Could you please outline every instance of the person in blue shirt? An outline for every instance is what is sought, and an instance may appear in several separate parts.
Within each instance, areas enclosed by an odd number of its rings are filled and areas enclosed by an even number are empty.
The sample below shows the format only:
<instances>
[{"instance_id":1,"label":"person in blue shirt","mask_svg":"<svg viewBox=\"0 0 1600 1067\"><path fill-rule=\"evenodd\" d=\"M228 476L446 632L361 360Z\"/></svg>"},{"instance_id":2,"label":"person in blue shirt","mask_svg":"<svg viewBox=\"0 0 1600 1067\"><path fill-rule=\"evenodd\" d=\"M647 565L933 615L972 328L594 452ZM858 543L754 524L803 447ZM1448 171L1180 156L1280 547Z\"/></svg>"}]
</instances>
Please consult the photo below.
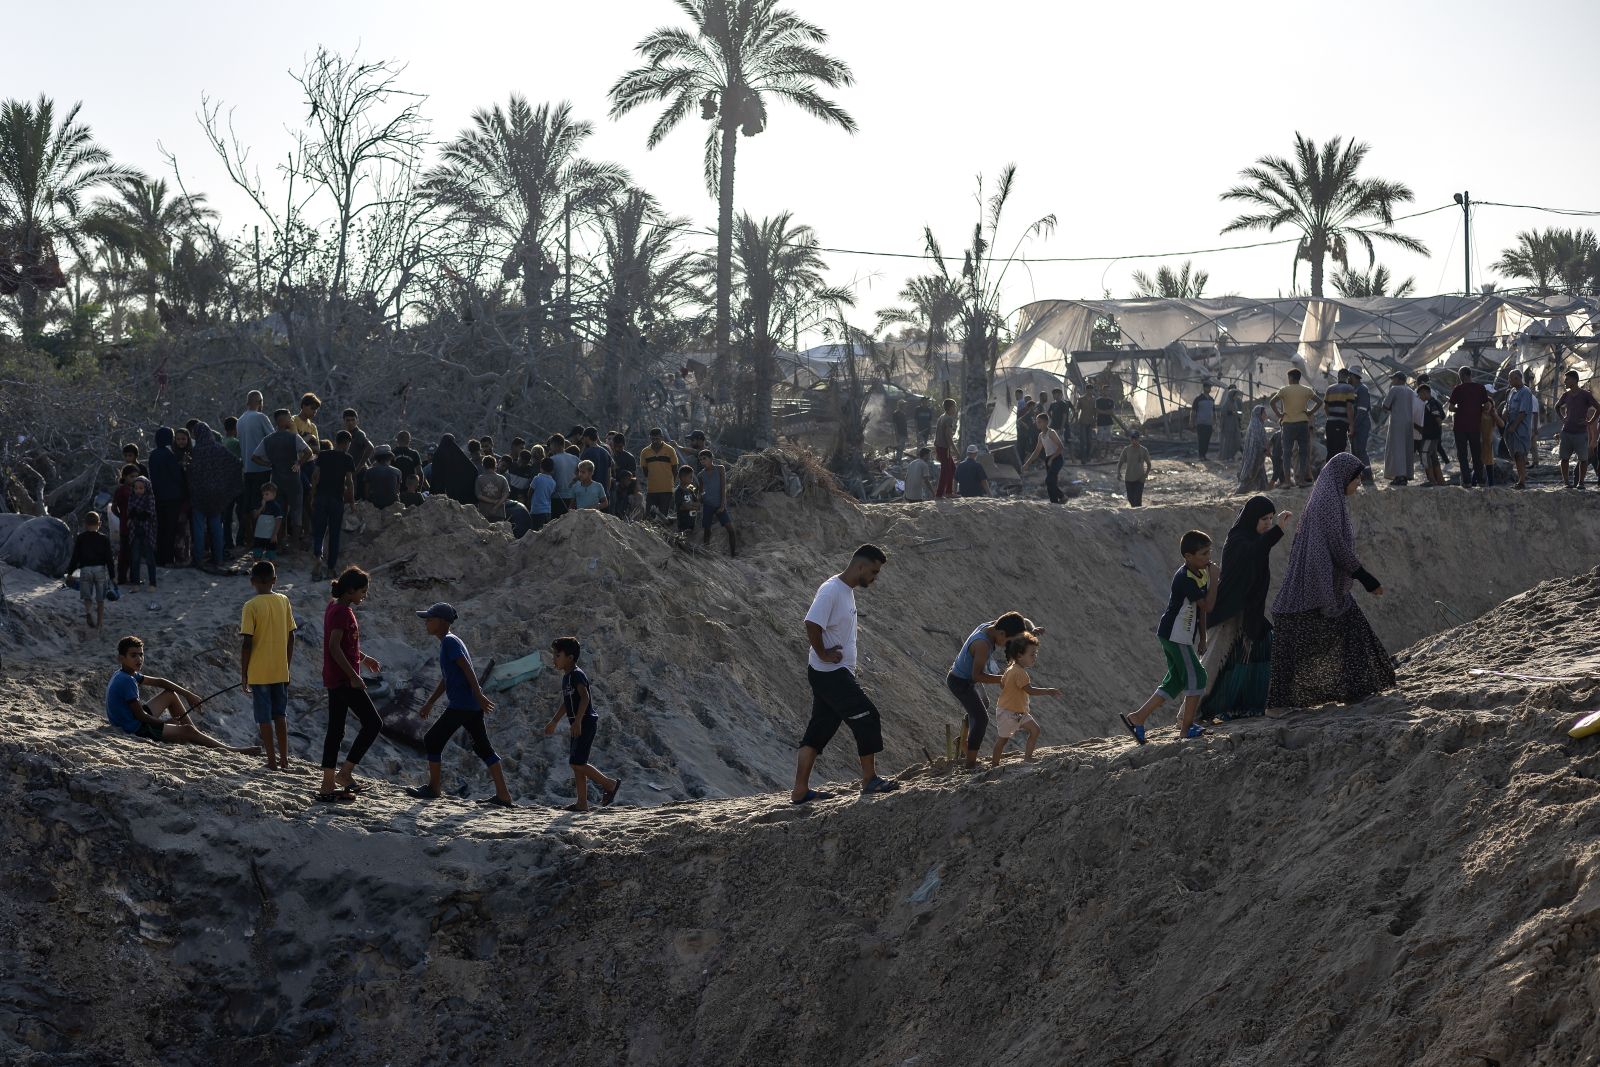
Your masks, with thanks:
<instances>
[{"instance_id":1,"label":"person in blue shirt","mask_svg":"<svg viewBox=\"0 0 1600 1067\"><path fill-rule=\"evenodd\" d=\"M609 806L615 798L622 781L621 777L611 778L588 762L597 731L599 716L593 704L591 689L586 673L577 665L581 650L580 642L574 637L561 637L552 642L551 647L554 668L562 673L561 701L545 729L546 736L553 736L564 715L569 724L569 763L574 775L576 801L565 810L588 811L588 784L593 781L602 791L602 806Z\"/></svg>"},{"instance_id":2,"label":"person in blue shirt","mask_svg":"<svg viewBox=\"0 0 1600 1067\"><path fill-rule=\"evenodd\" d=\"M537 531L552 519L552 499L557 489L554 460L547 456L541 460L539 473L531 480L529 510L531 518L530 529Z\"/></svg>"},{"instance_id":3,"label":"person in blue shirt","mask_svg":"<svg viewBox=\"0 0 1600 1067\"><path fill-rule=\"evenodd\" d=\"M579 460L588 460L593 466L593 481L598 482L609 498L612 485L612 471L614 460L611 449L599 443L599 431L593 426L584 429L581 440L583 445Z\"/></svg>"},{"instance_id":4,"label":"person in blue shirt","mask_svg":"<svg viewBox=\"0 0 1600 1067\"><path fill-rule=\"evenodd\" d=\"M259 757L262 751L259 747L233 747L201 731L189 721L190 710L202 701L198 695L172 681L142 673L146 648L138 636L126 636L118 642L119 669L112 677L106 694L106 715L112 725L133 736L172 743L187 743ZM140 700L141 686L163 690L148 705Z\"/></svg>"},{"instance_id":5,"label":"person in blue shirt","mask_svg":"<svg viewBox=\"0 0 1600 1067\"><path fill-rule=\"evenodd\" d=\"M425 721L441 696L446 696L447 707L437 723L428 730L424 738L424 748L427 755L429 780L426 786L408 788L408 794L425 799L436 799L442 796L442 758L444 749L458 729L466 728L474 751L484 763L495 785L496 795L485 802L502 807L513 807L500 760L489 740L485 724L485 715L494 711L496 706L482 691L465 643L450 630L459 613L449 603L439 602L415 614L425 621L427 632L439 640L441 679L418 713Z\"/></svg>"}]
</instances>

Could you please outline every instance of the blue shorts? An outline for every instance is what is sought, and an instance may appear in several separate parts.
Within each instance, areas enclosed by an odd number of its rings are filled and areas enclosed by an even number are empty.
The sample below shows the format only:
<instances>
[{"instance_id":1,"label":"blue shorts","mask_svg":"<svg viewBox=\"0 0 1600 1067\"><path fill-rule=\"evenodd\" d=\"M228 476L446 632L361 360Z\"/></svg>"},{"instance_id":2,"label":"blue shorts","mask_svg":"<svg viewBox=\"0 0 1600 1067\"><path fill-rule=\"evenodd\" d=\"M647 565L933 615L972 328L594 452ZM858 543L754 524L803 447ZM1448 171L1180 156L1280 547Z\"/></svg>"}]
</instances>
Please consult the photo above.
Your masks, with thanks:
<instances>
[{"instance_id":1,"label":"blue shorts","mask_svg":"<svg viewBox=\"0 0 1600 1067\"><path fill-rule=\"evenodd\" d=\"M725 506L719 505L702 505L701 525L702 529L708 529L714 521L725 527L731 526L731 514Z\"/></svg>"},{"instance_id":2,"label":"blue shorts","mask_svg":"<svg viewBox=\"0 0 1600 1067\"><path fill-rule=\"evenodd\" d=\"M286 718L287 696L287 683L258 684L251 685L254 716L256 724L268 724L274 719Z\"/></svg>"}]
</instances>

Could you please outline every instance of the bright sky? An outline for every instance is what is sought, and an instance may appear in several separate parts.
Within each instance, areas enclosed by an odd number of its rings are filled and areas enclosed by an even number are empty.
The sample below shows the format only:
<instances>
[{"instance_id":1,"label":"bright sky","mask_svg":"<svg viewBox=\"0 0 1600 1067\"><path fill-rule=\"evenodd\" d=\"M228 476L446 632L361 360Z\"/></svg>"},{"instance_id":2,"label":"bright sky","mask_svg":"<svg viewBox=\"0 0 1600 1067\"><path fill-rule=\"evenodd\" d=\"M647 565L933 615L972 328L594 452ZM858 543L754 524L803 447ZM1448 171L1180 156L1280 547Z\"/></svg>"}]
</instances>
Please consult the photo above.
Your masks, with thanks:
<instances>
[{"instance_id":1,"label":"bright sky","mask_svg":"<svg viewBox=\"0 0 1600 1067\"><path fill-rule=\"evenodd\" d=\"M1217 198L1261 154L1289 154L1296 129L1318 140L1351 135L1371 143L1367 173L1409 183L1419 210L1447 203L1463 188L1480 200L1600 210L1600 148L1584 115L1600 89L1600 69L1586 57L1600 30L1600 5L1591 0L1536 0L1508 7L1479 0L1353 0L1336 6L1232 0L1228 3L1038 4L1030 0L905 4L876 0L791 0L789 5L831 33L827 49L853 67L857 82L835 94L861 127L853 137L784 105L774 110L766 133L739 141L737 208L758 215L790 210L830 247L920 253L925 222L958 257L975 217L975 178L1016 162L1019 181L1001 244L1007 249L1030 221L1053 211L1060 222L1053 238L1026 246L1029 256L1106 256L1209 248L1269 238L1217 232L1236 212ZM269 7L162 0L134 5L98 0L76 6L70 30L52 4L23 5L5 15L8 48L0 96L84 101L82 117L118 158L159 173L158 142L177 154L190 188L207 192L229 229L258 221L209 155L194 120L203 92L237 107L236 126L264 166L289 147L287 130L304 120L296 88L286 75L319 45L409 63L405 85L430 95L424 110L441 141L468 124L470 113L520 92L534 102L568 99L597 126L588 154L622 164L671 211L710 227L717 211L700 178L704 126L693 116L653 152L644 143L654 112L607 121L606 89L637 60L631 48L652 27L685 22L670 0L511 4L464 0L445 5L404 0L285 0ZM1016 265L1004 281L1007 308L1048 297L1130 296L1132 271L1160 260ZM1459 292L1464 280L1460 211L1441 211L1404 227L1432 249L1432 259L1379 251L1396 275L1416 276L1420 293ZM1290 291L1292 246L1194 256L1212 278L1207 293L1272 297ZM829 256L834 282L856 287L861 327L928 263L837 253ZM1487 267L1520 229L1595 221L1485 206L1473 218L1473 283L1494 277Z\"/></svg>"}]
</instances>

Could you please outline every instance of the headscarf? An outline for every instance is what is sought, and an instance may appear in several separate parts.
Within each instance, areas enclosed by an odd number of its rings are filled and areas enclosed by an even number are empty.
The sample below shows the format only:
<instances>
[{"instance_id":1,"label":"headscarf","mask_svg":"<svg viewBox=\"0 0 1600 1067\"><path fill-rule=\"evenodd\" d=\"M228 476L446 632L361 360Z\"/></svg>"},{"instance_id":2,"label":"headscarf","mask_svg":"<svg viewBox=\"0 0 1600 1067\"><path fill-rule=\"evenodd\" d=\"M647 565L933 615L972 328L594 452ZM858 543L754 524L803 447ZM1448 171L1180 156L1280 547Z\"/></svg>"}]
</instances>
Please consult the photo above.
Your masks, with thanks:
<instances>
[{"instance_id":1,"label":"headscarf","mask_svg":"<svg viewBox=\"0 0 1600 1067\"><path fill-rule=\"evenodd\" d=\"M1288 568L1272 607L1275 615L1320 611L1327 615L1341 615L1353 602L1350 591L1355 571L1360 568L1354 545L1354 532L1347 505L1346 492L1350 483L1361 475L1366 467L1351 453L1338 453L1323 466L1309 497L1292 546Z\"/></svg>"},{"instance_id":2,"label":"headscarf","mask_svg":"<svg viewBox=\"0 0 1600 1067\"><path fill-rule=\"evenodd\" d=\"M152 549L156 543L157 527L157 518L155 498L150 478L139 476L133 484L144 483L146 490L143 494L131 492L128 505L128 525L130 533L130 542L136 536L141 538Z\"/></svg>"},{"instance_id":3,"label":"headscarf","mask_svg":"<svg viewBox=\"0 0 1600 1067\"><path fill-rule=\"evenodd\" d=\"M1256 405L1253 409L1245 440L1238 482L1242 486L1253 477L1258 466L1264 460L1267 444L1267 437L1264 419L1266 409L1265 405Z\"/></svg>"},{"instance_id":4,"label":"headscarf","mask_svg":"<svg viewBox=\"0 0 1600 1067\"><path fill-rule=\"evenodd\" d=\"M1227 536L1222 557L1220 583L1216 602L1208 617L1208 625L1215 625L1248 611L1252 591L1259 585L1263 590L1270 584L1270 568L1267 555L1260 551L1264 535L1257 533L1257 526L1262 518L1275 514L1275 503L1267 496L1257 495L1249 499L1239 513Z\"/></svg>"},{"instance_id":5,"label":"headscarf","mask_svg":"<svg viewBox=\"0 0 1600 1067\"><path fill-rule=\"evenodd\" d=\"M185 494L185 477L180 457L173 447L174 433L171 428L162 425L155 433L155 446L149 458L149 479L152 492L162 501L181 500Z\"/></svg>"},{"instance_id":6,"label":"headscarf","mask_svg":"<svg viewBox=\"0 0 1600 1067\"><path fill-rule=\"evenodd\" d=\"M193 452L190 471L190 486L194 505L203 515L220 514L243 491L242 464L217 438L207 423L201 422L195 426Z\"/></svg>"}]
</instances>

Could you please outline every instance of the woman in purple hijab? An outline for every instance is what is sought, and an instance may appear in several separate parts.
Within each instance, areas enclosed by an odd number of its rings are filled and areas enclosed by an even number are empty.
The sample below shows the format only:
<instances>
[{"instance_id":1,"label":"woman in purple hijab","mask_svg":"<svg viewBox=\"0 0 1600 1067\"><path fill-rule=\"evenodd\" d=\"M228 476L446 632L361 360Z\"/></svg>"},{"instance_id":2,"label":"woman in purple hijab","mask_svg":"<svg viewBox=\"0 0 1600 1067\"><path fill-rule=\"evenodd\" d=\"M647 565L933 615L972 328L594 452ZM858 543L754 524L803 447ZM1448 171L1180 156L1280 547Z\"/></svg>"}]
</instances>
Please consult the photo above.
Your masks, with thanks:
<instances>
[{"instance_id":1,"label":"woman in purple hijab","mask_svg":"<svg viewBox=\"0 0 1600 1067\"><path fill-rule=\"evenodd\" d=\"M1382 596L1382 584L1360 564L1355 550L1354 533L1346 498L1360 490L1364 464L1350 453L1338 453L1323 467L1308 500L1291 547L1288 567L1273 605L1274 629L1268 708L1301 708L1332 702L1353 703L1396 684L1393 661L1350 594L1353 583L1359 581L1370 594Z\"/></svg>"}]
</instances>

